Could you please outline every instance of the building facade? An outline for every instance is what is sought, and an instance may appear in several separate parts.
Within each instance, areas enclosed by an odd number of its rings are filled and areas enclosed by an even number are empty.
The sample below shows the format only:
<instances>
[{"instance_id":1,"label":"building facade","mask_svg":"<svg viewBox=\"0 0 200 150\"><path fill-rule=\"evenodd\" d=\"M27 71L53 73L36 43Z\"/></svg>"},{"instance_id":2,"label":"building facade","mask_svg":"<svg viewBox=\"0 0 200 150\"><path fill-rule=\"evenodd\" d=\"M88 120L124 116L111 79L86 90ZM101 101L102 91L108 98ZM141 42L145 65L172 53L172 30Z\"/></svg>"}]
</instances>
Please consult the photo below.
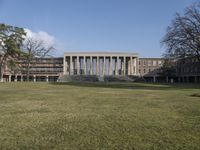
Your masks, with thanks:
<instances>
[{"instance_id":1,"label":"building facade","mask_svg":"<svg viewBox=\"0 0 200 150\"><path fill-rule=\"evenodd\" d=\"M49 82L53 81L57 81L58 77L63 73L63 57L59 57L55 58L36 58L31 61L29 73L30 75L29 80L32 81L45 81ZM4 81L27 81L27 78L26 73L27 75L26 66L27 66L26 61L22 60L19 61L20 67L20 69L15 70L11 70L7 67L5 68L3 78Z\"/></svg>"},{"instance_id":2,"label":"building facade","mask_svg":"<svg viewBox=\"0 0 200 150\"><path fill-rule=\"evenodd\" d=\"M123 76L130 75L138 75L138 54L132 53L103 53L91 52L89 53L66 53L64 54L63 73L67 75L95 75L99 76L110 75L125 75Z\"/></svg>"},{"instance_id":3,"label":"building facade","mask_svg":"<svg viewBox=\"0 0 200 150\"><path fill-rule=\"evenodd\" d=\"M108 76L136 76L143 79L143 81L150 82L169 82L169 78L161 75L161 68L165 60L161 58L139 58L138 54L134 53L128 53L94 52L66 52L63 57L43 58L36 58L31 62L30 67L30 75L29 80L34 82L39 81L45 81L49 82L53 81L57 81L60 76L79 76L83 75L90 76L101 76L99 77ZM200 82L200 66L199 62L195 59L188 58L176 61L176 76L171 77L177 82ZM26 62L20 59L21 69L19 70L10 70L6 67L4 71L3 80L11 82L12 81L27 81L26 70Z\"/></svg>"},{"instance_id":4,"label":"building facade","mask_svg":"<svg viewBox=\"0 0 200 150\"><path fill-rule=\"evenodd\" d=\"M200 63L197 58L186 58L184 59L178 60L176 61L178 82L200 82Z\"/></svg>"},{"instance_id":5,"label":"building facade","mask_svg":"<svg viewBox=\"0 0 200 150\"><path fill-rule=\"evenodd\" d=\"M163 66L164 60L165 59L159 58L140 58L139 61L139 68L138 73L139 71L139 76L145 79L145 81L152 82L162 81L165 80L161 75L161 67Z\"/></svg>"}]
</instances>

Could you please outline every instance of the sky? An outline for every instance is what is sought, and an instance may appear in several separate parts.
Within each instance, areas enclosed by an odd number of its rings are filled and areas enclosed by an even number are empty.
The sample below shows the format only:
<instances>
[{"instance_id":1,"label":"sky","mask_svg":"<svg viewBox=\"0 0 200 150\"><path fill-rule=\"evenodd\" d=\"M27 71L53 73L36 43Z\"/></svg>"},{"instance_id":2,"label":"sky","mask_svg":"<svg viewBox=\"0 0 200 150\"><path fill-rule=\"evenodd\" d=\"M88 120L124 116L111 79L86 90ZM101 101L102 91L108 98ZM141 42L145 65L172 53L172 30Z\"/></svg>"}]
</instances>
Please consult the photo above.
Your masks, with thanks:
<instances>
[{"instance_id":1,"label":"sky","mask_svg":"<svg viewBox=\"0 0 200 150\"><path fill-rule=\"evenodd\" d=\"M2 23L25 28L29 36L39 37L48 44L55 46L54 54L57 56L62 56L64 52L97 52L101 51L110 52L121 52L138 53L142 57L161 57L165 50L165 47L160 43L166 32L166 28L171 22L177 12L182 13L185 8L198 0L0 0L0 23Z\"/></svg>"}]
</instances>

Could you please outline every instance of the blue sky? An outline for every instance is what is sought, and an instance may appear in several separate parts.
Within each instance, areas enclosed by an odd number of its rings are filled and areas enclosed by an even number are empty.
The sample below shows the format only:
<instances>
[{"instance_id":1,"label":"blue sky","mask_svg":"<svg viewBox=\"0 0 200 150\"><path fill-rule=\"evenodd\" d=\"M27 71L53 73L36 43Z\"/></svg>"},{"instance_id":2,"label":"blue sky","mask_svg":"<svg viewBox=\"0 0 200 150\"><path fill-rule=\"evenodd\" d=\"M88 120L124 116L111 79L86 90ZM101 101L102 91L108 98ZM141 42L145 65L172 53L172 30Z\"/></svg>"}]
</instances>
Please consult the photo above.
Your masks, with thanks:
<instances>
[{"instance_id":1,"label":"blue sky","mask_svg":"<svg viewBox=\"0 0 200 150\"><path fill-rule=\"evenodd\" d=\"M0 0L0 22L26 28L36 33L41 32L47 34L53 38L56 49L56 55L61 56L64 51L106 51L129 52L135 52L139 53L141 57L160 57L163 53L165 49L161 46L160 42L165 33L167 27L173 18L176 12L182 12L185 7L191 4L197 0L50 0Z\"/></svg>"}]
</instances>

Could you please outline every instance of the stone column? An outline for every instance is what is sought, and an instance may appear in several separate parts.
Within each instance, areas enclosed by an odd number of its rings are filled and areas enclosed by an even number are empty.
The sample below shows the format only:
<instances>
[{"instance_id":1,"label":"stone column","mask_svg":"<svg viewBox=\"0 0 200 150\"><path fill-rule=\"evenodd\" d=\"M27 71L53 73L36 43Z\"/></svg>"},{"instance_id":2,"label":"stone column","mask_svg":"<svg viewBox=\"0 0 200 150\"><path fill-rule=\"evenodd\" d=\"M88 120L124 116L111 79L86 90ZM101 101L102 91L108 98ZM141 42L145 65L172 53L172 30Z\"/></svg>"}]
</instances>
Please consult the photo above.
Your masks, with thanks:
<instances>
[{"instance_id":1,"label":"stone column","mask_svg":"<svg viewBox=\"0 0 200 150\"><path fill-rule=\"evenodd\" d=\"M131 55L130 60L130 75L133 75L133 60L131 59L133 59Z\"/></svg>"},{"instance_id":2,"label":"stone column","mask_svg":"<svg viewBox=\"0 0 200 150\"><path fill-rule=\"evenodd\" d=\"M123 75L123 62L121 57L120 62L120 75Z\"/></svg>"},{"instance_id":3,"label":"stone column","mask_svg":"<svg viewBox=\"0 0 200 150\"><path fill-rule=\"evenodd\" d=\"M69 75L69 68L68 70L69 66L67 59L65 57L65 74Z\"/></svg>"},{"instance_id":4,"label":"stone column","mask_svg":"<svg viewBox=\"0 0 200 150\"><path fill-rule=\"evenodd\" d=\"M153 76L153 81L155 84L156 80L156 76Z\"/></svg>"},{"instance_id":5,"label":"stone column","mask_svg":"<svg viewBox=\"0 0 200 150\"><path fill-rule=\"evenodd\" d=\"M21 75L21 82L23 82L23 75Z\"/></svg>"},{"instance_id":6,"label":"stone column","mask_svg":"<svg viewBox=\"0 0 200 150\"><path fill-rule=\"evenodd\" d=\"M80 65L79 60L79 56L77 56L77 75L81 74L80 73Z\"/></svg>"},{"instance_id":7,"label":"stone column","mask_svg":"<svg viewBox=\"0 0 200 150\"><path fill-rule=\"evenodd\" d=\"M136 57L132 58L132 75L136 75L136 58L134 58Z\"/></svg>"},{"instance_id":8,"label":"stone column","mask_svg":"<svg viewBox=\"0 0 200 150\"><path fill-rule=\"evenodd\" d=\"M128 62L128 75L130 75L130 59Z\"/></svg>"},{"instance_id":9,"label":"stone column","mask_svg":"<svg viewBox=\"0 0 200 150\"><path fill-rule=\"evenodd\" d=\"M84 72L84 75L86 75L86 56L83 56L83 66L84 70L83 68Z\"/></svg>"},{"instance_id":10,"label":"stone column","mask_svg":"<svg viewBox=\"0 0 200 150\"><path fill-rule=\"evenodd\" d=\"M139 73L139 58L137 56L135 59L135 71L136 71L135 75L138 75Z\"/></svg>"},{"instance_id":11,"label":"stone column","mask_svg":"<svg viewBox=\"0 0 200 150\"><path fill-rule=\"evenodd\" d=\"M135 58L134 59L134 75L137 75L137 60L139 59ZM139 65L139 64L138 63L138 65Z\"/></svg>"},{"instance_id":12,"label":"stone column","mask_svg":"<svg viewBox=\"0 0 200 150\"><path fill-rule=\"evenodd\" d=\"M9 80L7 81L11 82L11 75L9 75Z\"/></svg>"},{"instance_id":13,"label":"stone column","mask_svg":"<svg viewBox=\"0 0 200 150\"><path fill-rule=\"evenodd\" d=\"M15 77L14 81L17 82L17 75L15 75Z\"/></svg>"},{"instance_id":14,"label":"stone column","mask_svg":"<svg viewBox=\"0 0 200 150\"><path fill-rule=\"evenodd\" d=\"M109 69L110 75L113 75L113 71L112 60L112 56L110 56L110 68Z\"/></svg>"},{"instance_id":15,"label":"stone column","mask_svg":"<svg viewBox=\"0 0 200 150\"><path fill-rule=\"evenodd\" d=\"M70 56L70 75L73 75L73 63L72 56Z\"/></svg>"},{"instance_id":16,"label":"stone column","mask_svg":"<svg viewBox=\"0 0 200 150\"><path fill-rule=\"evenodd\" d=\"M36 75L33 76L33 81L36 82Z\"/></svg>"},{"instance_id":17,"label":"stone column","mask_svg":"<svg viewBox=\"0 0 200 150\"><path fill-rule=\"evenodd\" d=\"M49 76L46 76L46 82L49 82Z\"/></svg>"},{"instance_id":18,"label":"stone column","mask_svg":"<svg viewBox=\"0 0 200 150\"><path fill-rule=\"evenodd\" d=\"M114 75L117 75L117 58L114 57Z\"/></svg>"},{"instance_id":19,"label":"stone column","mask_svg":"<svg viewBox=\"0 0 200 150\"><path fill-rule=\"evenodd\" d=\"M99 56L97 56L96 71L96 75L99 75Z\"/></svg>"},{"instance_id":20,"label":"stone column","mask_svg":"<svg viewBox=\"0 0 200 150\"><path fill-rule=\"evenodd\" d=\"M90 75L92 75L93 71L93 65L92 56L90 56Z\"/></svg>"},{"instance_id":21,"label":"stone column","mask_svg":"<svg viewBox=\"0 0 200 150\"><path fill-rule=\"evenodd\" d=\"M123 66L124 66L123 63L123 58L121 58L120 65L120 75L123 75L123 69L124 71Z\"/></svg>"},{"instance_id":22,"label":"stone column","mask_svg":"<svg viewBox=\"0 0 200 150\"><path fill-rule=\"evenodd\" d=\"M64 56L63 59L63 73L65 76L66 72L66 56Z\"/></svg>"},{"instance_id":23,"label":"stone column","mask_svg":"<svg viewBox=\"0 0 200 150\"><path fill-rule=\"evenodd\" d=\"M98 70L100 76L102 73L102 63L100 55L99 58L99 66L98 64L99 69L98 67L99 71Z\"/></svg>"},{"instance_id":24,"label":"stone column","mask_svg":"<svg viewBox=\"0 0 200 150\"><path fill-rule=\"evenodd\" d=\"M119 75L119 56L117 56L116 71L116 75Z\"/></svg>"},{"instance_id":25,"label":"stone column","mask_svg":"<svg viewBox=\"0 0 200 150\"><path fill-rule=\"evenodd\" d=\"M106 67L105 68L106 64L106 60L104 55L103 60L103 75L105 75L105 71Z\"/></svg>"},{"instance_id":26,"label":"stone column","mask_svg":"<svg viewBox=\"0 0 200 150\"><path fill-rule=\"evenodd\" d=\"M125 77L126 73L126 57L124 55L124 67L123 65L124 71L123 69L124 73L123 71Z\"/></svg>"},{"instance_id":27,"label":"stone column","mask_svg":"<svg viewBox=\"0 0 200 150\"><path fill-rule=\"evenodd\" d=\"M135 59L135 75L138 75L139 73L139 58L137 56Z\"/></svg>"},{"instance_id":28,"label":"stone column","mask_svg":"<svg viewBox=\"0 0 200 150\"><path fill-rule=\"evenodd\" d=\"M4 81L3 76L0 78L0 82L3 82Z\"/></svg>"}]
</instances>

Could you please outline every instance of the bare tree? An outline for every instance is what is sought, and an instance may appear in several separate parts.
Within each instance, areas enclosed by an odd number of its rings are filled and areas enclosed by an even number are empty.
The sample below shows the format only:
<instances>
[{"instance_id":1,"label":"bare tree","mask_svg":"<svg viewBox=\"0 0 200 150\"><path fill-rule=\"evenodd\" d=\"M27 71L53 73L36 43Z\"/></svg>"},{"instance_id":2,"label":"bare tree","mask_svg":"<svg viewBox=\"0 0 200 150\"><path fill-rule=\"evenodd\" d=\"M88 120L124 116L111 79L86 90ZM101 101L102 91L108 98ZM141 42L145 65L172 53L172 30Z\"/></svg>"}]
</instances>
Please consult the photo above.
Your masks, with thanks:
<instances>
[{"instance_id":1,"label":"bare tree","mask_svg":"<svg viewBox=\"0 0 200 150\"><path fill-rule=\"evenodd\" d=\"M160 67L161 70L160 75L167 77L175 77L177 72L176 71L176 61L174 59L166 58L165 57L164 62L161 68Z\"/></svg>"},{"instance_id":2,"label":"bare tree","mask_svg":"<svg viewBox=\"0 0 200 150\"><path fill-rule=\"evenodd\" d=\"M176 15L170 26L167 29L166 35L164 37L162 41L162 42L167 48L165 55L167 57L172 58L176 58L195 57L200 63L200 1L199 3L195 3L191 6L187 7L182 15L178 13Z\"/></svg>"},{"instance_id":3,"label":"bare tree","mask_svg":"<svg viewBox=\"0 0 200 150\"><path fill-rule=\"evenodd\" d=\"M42 58L48 56L49 56L50 52L54 49L51 45L50 47L45 46L45 43L41 40L39 40L31 38L27 38L24 43L23 46L23 63L25 65L25 69L27 80L28 82L29 80L31 66L33 66L35 62L39 59L37 58Z\"/></svg>"}]
</instances>

